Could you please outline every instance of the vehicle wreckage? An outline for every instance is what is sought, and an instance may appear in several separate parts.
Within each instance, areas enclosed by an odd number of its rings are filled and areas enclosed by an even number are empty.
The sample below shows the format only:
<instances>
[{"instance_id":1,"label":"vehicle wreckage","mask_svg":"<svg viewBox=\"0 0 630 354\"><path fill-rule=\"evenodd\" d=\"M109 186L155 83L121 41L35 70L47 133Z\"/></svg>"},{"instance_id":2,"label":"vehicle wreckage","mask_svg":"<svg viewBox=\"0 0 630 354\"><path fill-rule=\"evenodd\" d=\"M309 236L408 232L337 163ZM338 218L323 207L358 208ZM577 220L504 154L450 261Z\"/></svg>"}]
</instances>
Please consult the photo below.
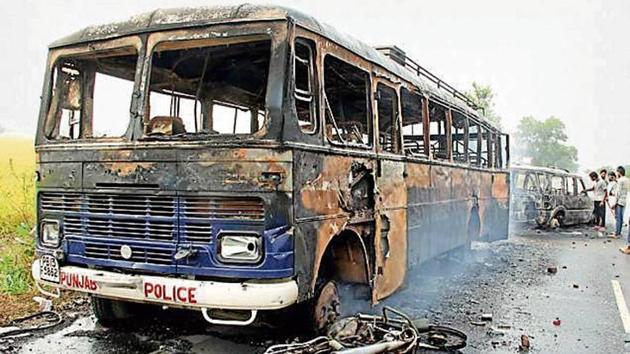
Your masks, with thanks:
<instances>
[{"instance_id":1,"label":"vehicle wreckage","mask_svg":"<svg viewBox=\"0 0 630 354\"><path fill-rule=\"evenodd\" d=\"M464 333L450 327L430 325L424 321L413 321L405 314L390 307L384 306L381 315L358 314L354 316L341 319L331 325L326 336L321 336L302 343L279 344L268 347L264 354L321 354L325 353L346 354L413 353L418 349L424 349L446 351L452 351L462 349L466 346L467 337Z\"/></svg>"},{"instance_id":2,"label":"vehicle wreckage","mask_svg":"<svg viewBox=\"0 0 630 354\"><path fill-rule=\"evenodd\" d=\"M46 68L36 140L38 189L36 260L31 269L40 291L56 297L62 288L91 294L94 313L102 325L112 325L132 315L135 302L197 310L212 324L250 325L259 313L308 303L307 320L322 331L339 315L338 283L355 283L367 288L373 304L402 287L408 269L445 252L468 247L475 239L493 240L507 238L509 193L509 138L476 112L474 104L463 94L429 72L394 47L373 48L297 11L278 7L244 5L238 6L159 10L121 22L87 28L51 44Z\"/></svg>"},{"instance_id":3,"label":"vehicle wreckage","mask_svg":"<svg viewBox=\"0 0 630 354\"><path fill-rule=\"evenodd\" d=\"M511 221L518 225L534 225L540 227L547 227L568 226L588 223L592 221L593 201L587 194L585 185L581 176L561 169L522 165L511 165L511 193L512 197L510 209Z\"/></svg>"}]
</instances>

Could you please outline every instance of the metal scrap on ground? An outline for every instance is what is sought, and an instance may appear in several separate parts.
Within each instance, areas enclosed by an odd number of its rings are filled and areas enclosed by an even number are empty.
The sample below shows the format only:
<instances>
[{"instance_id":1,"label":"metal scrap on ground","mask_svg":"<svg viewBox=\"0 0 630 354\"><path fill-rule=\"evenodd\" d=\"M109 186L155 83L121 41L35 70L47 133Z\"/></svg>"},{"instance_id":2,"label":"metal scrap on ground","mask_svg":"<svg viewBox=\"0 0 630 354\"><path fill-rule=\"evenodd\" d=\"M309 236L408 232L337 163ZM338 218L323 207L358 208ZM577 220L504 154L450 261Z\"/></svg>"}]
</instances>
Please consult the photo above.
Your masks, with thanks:
<instances>
[{"instance_id":1,"label":"metal scrap on ground","mask_svg":"<svg viewBox=\"0 0 630 354\"><path fill-rule=\"evenodd\" d=\"M377 315L359 314L339 320L330 327L326 336L320 336L306 342L274 345L267 348L264 354L313 354L328 353L351 354L371 354L392 352L399 353L412 353L417 349L452 350L462 349L466 346L467 336L462 332L455 329L443 326L431 325L422 321L413 321L405 314L390 307L384 307L382 316Z\"/></svg>"}]
</instances>

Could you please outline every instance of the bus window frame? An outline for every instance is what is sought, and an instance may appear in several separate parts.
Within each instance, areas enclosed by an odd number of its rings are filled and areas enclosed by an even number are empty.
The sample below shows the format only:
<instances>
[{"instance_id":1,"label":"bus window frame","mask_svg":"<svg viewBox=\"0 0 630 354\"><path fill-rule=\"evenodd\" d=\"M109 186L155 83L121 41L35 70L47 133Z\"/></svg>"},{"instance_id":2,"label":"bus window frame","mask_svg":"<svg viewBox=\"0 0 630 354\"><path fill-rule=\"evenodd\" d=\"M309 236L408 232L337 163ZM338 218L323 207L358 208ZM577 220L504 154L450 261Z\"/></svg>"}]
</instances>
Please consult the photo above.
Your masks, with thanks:
<instances>
[{"instance_id":1,"label":"bus window frame","mask_svg":"<svg viewBox=\"0 0 630 354\"><path fill-rule=\"evenodd\" d=\"M323 113L321 119L323 128L326 126L328 108L326 102L325 91L326 87L325 78L325 70L326 58L329 56L362 71L367 75L366 90L366 112L368 127L368 144L360 144L345 142L338 142L333 140L324 132L323 136L325 143L331 146L358 149L365 151L375 151L376 147L374 114L372 104L372 100L374 99L373 80L371 73L371 68L362 58L335 44L329 39L323 38L325 44L321 46L320 54L321 56L321 73L320 90Z\"/></svg>"},{"instance_id":2,"label":"bus window frame","mask_svg":"<svg viewBox=\"0 0 630 354\"><path fill-rule=\"evenodd\" d=\"M263 124L257 131L250 134L223 134L212 136L212 139L241 139L246 136L259 139L274 138L270 134L271 127L275 124L273 120L281 121L281 116L275 116L276 107L270 106L275 102L276 90L273 79L274 75L280 75L285 78L285 66L280 64L277 58L278 54L283 54L281 49L288 39L287 25L280 22L276 24L257 24L246 27L237 27L226 24L221 24L197 28L167 30L150 33L145 41L145 54L142 72L143 80L139 89L142 91L142 100L139 111L140 131L144 132L144 125L149 122L150 87L153 55L156 47L166 43L172 43L175 47L182 48L178 43L193 42L208 42L201 46L193 46L193 48L206 47L217 45L244 43L260 40L270 40L270 55L265 100L265 118ZM207 140L208 136L200 134L194 140ZM168 141L182 141L177 138ZM146 138L143 132L142 137ZM287 86L282 85L282 89ZM281 112L283 107L279 107Z\"/></svg>"},{"instance_id":3,"label":"bus window frame","mask_svg":"<svg viewBox=\"0 0 630 354\"><path fill-rule=\"evenodd\" d=\"M376 139L377 151L384 154L403 155L402 146L401 112L399 88L388 80L376 78L372 82L372 95L373 99L372 104L376 124L374 124L374 134L377 138ZM379 96L378 98L379 86L389 89L393 93L395 102L394 103L392 121L392 126L396 128L391 137L397 141L393 143L393 151L384 150L380 142L380 114L378 104Z\"/></svg>"},{"instance_id":4,"label":"bus window frame","mask_svg":"<svg viewBox=\"0 0 630 354\"><path fill-rule=\"evenodd\" d=\"M457 164L465 165L469 165L469 153L468 149L469 139L469 117L462 112L451 107L450 112L451 117L450 120L449 136L450 146L450 151L451 161ZM455 113L462 118L464 124L462 133L464 146L463 148L464 154L463 160L456 160L454 156L455 147L453 143L455 142L453 138L453 133L454 119Z\"/></svg>"},{"instance_id":5,"label":"bus window frame","mask_svg":"<svg viewBox=\"0 0 630 354\"><path fill-rule=\"evenodd\" d=\"M428 113L427 116L428 130L427 135L429 139L429 150L430 158L435 161L452 162L451 131L451 110L448 104L446 104L438 98L430 97L427 101L427 109ZM434 135L439 135L438 139L443 137L445 145L446 153L445 157L436 157L431 146L431 137L432 133L430 129L432 120L431 119L430 105L432 104L437 106L444 111L444 117L443 121L444 127L444 132L440 133L440 124L442 121L438 120L438 132ZM436 143L441 144L440 141L436 139Z\"/></svg>"},{"instance_id":6,"label":"bus window frame","mask_svg":"<svg viewBox=\"0 0 630 354\"><path fill-rule=\"evenodd\" d=\"M143 62L145 58L145 45L143 39L136 35L123 37L104 41L92 42L73 47L52 49L49 54L47 62L47 69L44 93L44 98L41 103L39 119L41 123L38 128L36 140L45 142L47 144L74 144L87 141L102 142L120 142L131 139L134 121L134 116L139 98L133 93L138 92L141 82L141 74ZM88 116L80 118L78 137L73 139L60 139L49 136L49 126L55 118L51 110L54 98L53 91L54 78L57 65L67 58L86 55L87 56L104 52L114 52L127 49L134 48L137 59L134 75L132 96L130 101L128 125L123 135L117 136L91 137L93 111L89 112ZM83 107L81 114L87 111L87 107Z\"/></svg>"},{"instance_id":7,"label":"bus window frame","mask_svg":"<svg viewBox=\"0 0 630 354\"><path fill-rule=\"evenodd\" d=\"M320 80L319 53L316 40L307 36L300 32L296 32L292 40L291 53L291 74L289 92L291 96L291 108L294 114L296 124L300 133L307 135L317 135L320 129L321 124L320 120L320 101L321 103ZM308 48L310 56L309 81L312 101L310 103L311 120L313 124L312 130L304 130L300 125L297 113L296 80L296 47L298 43Z\"/></svg>"},{"instance_id":8,"label":"bus window frame","mask_svg":"<svg viewBox=\"0 0 630 354\"><path fill-rule=\"evenodd\" d=\"M427 113L428 109L428 104L427 106L428 98L419 90L412 86L401 85L399 89L400 123L400 136L402 154L410 158L429 159L430 154L428 146L427 121L428 117ZM404 124L405 114L404 116L403 94L403 90L407 90L409 98L416 97L420 100L420 120L419 122L422 127L422 148L425 153L416 153L410 152L404 148L405 144Z\"/></svg>"}]
</instances>

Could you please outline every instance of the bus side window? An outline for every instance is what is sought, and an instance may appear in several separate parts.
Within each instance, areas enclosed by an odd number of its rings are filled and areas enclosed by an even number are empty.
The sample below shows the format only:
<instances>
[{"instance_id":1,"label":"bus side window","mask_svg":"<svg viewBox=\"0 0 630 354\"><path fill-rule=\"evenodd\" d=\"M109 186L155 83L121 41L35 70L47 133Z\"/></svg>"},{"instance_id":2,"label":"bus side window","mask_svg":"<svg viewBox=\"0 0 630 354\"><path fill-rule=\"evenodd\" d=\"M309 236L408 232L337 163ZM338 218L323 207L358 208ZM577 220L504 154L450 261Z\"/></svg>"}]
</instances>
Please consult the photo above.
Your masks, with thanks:
<instances>
[{"instance_id":1,"label":"bus side window","mask_svg":"<svg viewBox=\"0 0 630 354\"><path fill-rule=\"evenodd\" d=\"M448 159L447 137L446 114L446 108L430 100L429 106L430 149L434 158L437 159Z\"/></svg>"},{"instance_id":2,"label":"bus side window","mask_svg":"<svg viewBox=\"0 0 630 354\"><path fill-rule=\"evenodd\" d=\"M401 90L401 100L404 150L407 155L416 156L428 156L428 151L424 145L424 140L422 107L424 98L420 95L411 92L403 87Z\"/></svg>"},{"instance_id":3,"label":"bus side window","mask_svg":"<svg viewBox=\"0 0 630 354\"><path fill-rule=\"evenodd\" d=\"M397 153L400 151L400 139L398 119L398 102L396 92L390 87L389 87L380 83L377 85L376 100L379 126L379 130L378 134L379 138L379 144L382 151Z\"/></svg>"},{"instance_id":4,"label":"bus side window","mask_svg":"<svg viewBox=\"0 0 630 354\"><path fill-rule=\"evenodd\" d=\"M298 38L295 42L294 71L294 89L295 105L299 127L303 133L311 134L315 132L317 128L316 109L314 56L314 43L310 40L302 38Z\"/></svg>"},{"instance_id":5,"label":"bus side window","mask_svg":"<svg viewBox=\"0 0 630 354\"><path fill-rule=\"evenodd\" d=\"M469 119L468 138L468 154L470 163L474 165L480 165L481 161L480 148L481 146L479 142L481 136L479 132L480 128L479 123L473 120L474 119Z\"/></svg>"},{"instance_id":6,"label":"bus side window","mask_svg":"<svg viewBox=\"0 0 630 354\"><path fill-rule=\"evenodd\" d=\"M482 167L491 167L491 143L490 134L487 128L483 127L480 127L481 137L481 152L480 161Z\"/></svg>"},{"instance_id":7,"label":"bus side window","mask_svg":"<svg viewBox=\"0 0 630 354\"><path fill-rule=\"evenodd\" d=\"M466 117L458 112L453 111L452 114L451 137L453 160L456 162L467 162L466 152L467 148L467 142L466 129L467 121Z\"/></svg>"},{"instance_id":8,"label":"bus side window","mask_svg":"<svg viewBox=\"0 0 630 354\"><path fill-rule=\"evenodd\" d=\"M371 147L372 128L368 105L369 104L370 84L368 72L341 60L331 55L326 55L324 62L324 102L326 114L326 125L325 130L326 136L330 142L363 147Z\"/></svg>"}]
</instances>

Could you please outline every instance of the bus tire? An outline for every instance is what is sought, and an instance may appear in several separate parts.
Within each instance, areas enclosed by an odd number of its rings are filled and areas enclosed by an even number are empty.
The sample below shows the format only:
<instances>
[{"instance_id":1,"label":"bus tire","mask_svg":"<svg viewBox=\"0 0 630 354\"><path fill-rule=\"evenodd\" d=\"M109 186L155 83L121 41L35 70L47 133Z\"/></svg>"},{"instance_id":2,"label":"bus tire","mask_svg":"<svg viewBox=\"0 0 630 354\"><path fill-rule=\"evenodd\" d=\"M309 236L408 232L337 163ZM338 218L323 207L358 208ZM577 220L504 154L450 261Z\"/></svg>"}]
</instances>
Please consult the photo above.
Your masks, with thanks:
<instances>
[{"instance_id":1,"label":"bus tire","mask_svg":"<svg viewBox=\"0 0 630 354\"><path fill-rule=\"evenodd\" d=\"M133 310L133 304L126 302L108 299L95 296L91 296L91 303L92 311L100 325L107 328L120 326L129 319L135 317L135 314Z\"/></svg>"},{"instance_id":2,"label":"bus tire","mask_svg":"<svg viewBox=\"0 0 630 354\"><path fill-rule=\"evenodd\" d=\"M334 280L320 280L316 286L316 290L314 298L309 303L307 312L308 316L309 324L313 332L317 334L323 334L331 324L338 320L341 314L341 302L338 285Z\"/></svg>"}]
</instances>

